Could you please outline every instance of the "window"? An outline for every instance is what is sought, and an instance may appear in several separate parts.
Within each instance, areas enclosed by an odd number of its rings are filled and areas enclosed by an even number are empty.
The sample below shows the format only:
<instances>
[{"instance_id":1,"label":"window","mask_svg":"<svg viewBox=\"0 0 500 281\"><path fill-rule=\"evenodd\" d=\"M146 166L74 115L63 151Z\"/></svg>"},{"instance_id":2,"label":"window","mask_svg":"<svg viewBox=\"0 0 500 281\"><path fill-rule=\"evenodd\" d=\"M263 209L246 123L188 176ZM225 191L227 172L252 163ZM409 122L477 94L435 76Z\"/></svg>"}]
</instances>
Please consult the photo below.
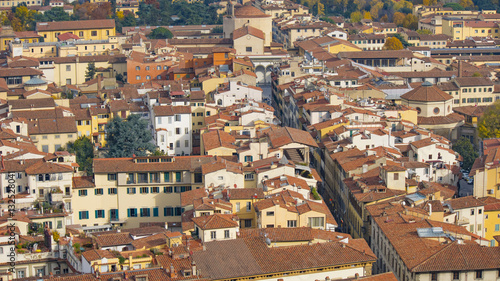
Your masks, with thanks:
<instances>
[{"instance_id":1,"label":"window","mask_svg":"<svg viewBox=\"0 0 500 281\"><path fill-rule=\"evenodd\" d=\"M127 188L127 194L136 194L136 188L134 187L129 187L131 188Z\"/></svg>"},{"instance_id":2,"label":"window","mask_svg":"<svg viewBox=\"0 0 500 281\"><path fill-rule=\"evenodd\" d=\"M312 217L310 218L309 219L309 227L323 227L324 225L324 218L322 217Z\"/></svg>"},{"instance_id":3,"label":"window","mask_svg":"<svg viewBox=\"0 0 500 281\"><path fill-rule=\"evenodd\" d=\"M460 276L460 272L456 271L454 272L453 273L453 280L459 280Z\"/></svg>"},{"instance_id":4,"label":"window","mask_svg":"<svg viewBox=\"0 0 500 281\"><path fill-rule=\"evenodd\" d=\"M251 202L247 202L246 209L247 212L250 212L251 210L251 206L252 208Z\"/></svg>"},{"instance_id":5,"label":"window","mask_svg":"<svg viewBox=\"0 0 500 281\"><path fill-rule=\"evenodd\" d=\"M185 147L189 147L189 140L185 140Z\"/></svg>"},{"instance_id":6,"label":"window","mask_svg":"<svg viewBox=\"0 0 500 281\"><path fill-rule=\"evenodd\" d=\"M93 191L95 191L95 195L103 195L103 189L101 188L97 188Z\"/></svg>"},{"instance_id":7,"label":"window","mask_svg":"<svg viewBox=\"0 0 500 281\"><path fill-rule=\"evenodd\" d=\"M151 193L159 193L159 187L151 187Z\"/></svg>"},{"instance_id":8,"label":"window","mask_svg":"<svg viewBox=\"0 0 500 281\"><path fill-rule=\"evenodd\" d=\"M154 207L153 210L153 217L158 217L159 216L158 211L158 207Z\"/></svg>"},{"instance_id":9,"label":"window","mask_svg":"<svg viewBox=\"0 0 500 281\"><path fill-rule=\"evenodd\" d=\"M146 77L147 80L150 80L151 78L150 74L149 76L148 74Z\"/></svg>"},{"instance_id":10,"label":"window","mask_svg":"<svg viewBox=\"0 0 500 281\"><path fill-rule=\"evenodd\" d=\"M108 174L108 181L116 181L117 177L117 175L115 174Z\"/></svg>"},{"instance_id":11,"label":"window","mask_svg":"<svg viewBox=\"0 0 500 281\"><path fill-rule=\"evenodd\" d=\"M171 207L165 207L164 210L164 216L173 216L173 208Z\"/></svg>"},{"instance_id":12,"label":"window","mask_svg":"<svg viewBox=\"0 0 500 281\"><path fill-rule=\"evenodd\" d=\"M482 214L482 209L478 209L478 214Z\"/></svg>"},{"instance_id":13,"label":"window","mask_svg":"<svg viewBox=\"0 0 500 281\"><path fill-rule=\"evenodd\" d=\"M176 174L176 182L181 182L182 180L182 173L180 172L175 172Z\"/></svg>"},{"instance_id":14,"label":"window","mask_svg":"<svg viewBox=\"0 0 500 281\"><path fill-rule=\"evenodd\" d=\"M181 115L177 114L175 116L175 121L181 121Z\"/></svg>"},{"instance_id":15,"label":"window","mask_svg":"<svg viewBox=\"0 0 500 281\"><path fill-rule=\"evenodd\" d=\"M91 31L91 36L97 36L97 31Z\"/></svg>"},{"instance_id":16,"label":"window","mask_svg":"<svg viewBox=\"0 0 500 281\"><path fill-rule=\"evenodd\" d=\"M238 201L236 204L236 212L239 212L240 210L240 204Z\"/></svg>"},{"instance_id":17,"label":"window","mask_svg":"<svg viewBox=\"0 0 500 281\"><path fill-rule=\"evenodd\" d=\"M140 189L140 193L143 194L145 194L149 193L149 188L147 187L141 187Z\"/></svg>"},{"instance_id":18,"label":"window","mask_svg":"<svg viewBox=\"0 0 500 281\"><path fill-rule=\"evenodd\" d=\"M164 182L170 182L170 172L165 172L164 175Z\"/></svg>"},{"instance_id":19,"label":"window","mask_svg":"<svg viewBox=\"0 0 500 281\"><path fill-rule=\"evenodd\" d=\"M483 271L481 270L477 270L475 276L476 279L482 279L483 277Z\"/></svg>"},{"instance_id":20,"label":"window","mask_svg":"<svg viewBox=\"0 0 500 281\"><path fill-rule=\"evenodd\" d=\"M136 80L141 80L141 76L139 75L137 75L136 78Z\"/></svg>"},{"instance_id":21,"label":"window","mask_svg":"<svg viewBox=\"0 0 500 281\"><path fill-rule=\"evenodd\" d=\"M274 216L274 211L268 211L267 213L266 211L266 216Z\"/></svg>"},{"instance_id":22,"label":"window","mask_svg":"<svg viewBox=\"0 0 500 281\"><path fill-rule=\"evenodd\" d=\"M500 231L500 224L495 224L495 232L496 232Z\"/></svg>"},{"instance_id":23,"label":"window","mask_svg":"<svg viewBox=\"0 0 500 281\"><path fill-rule=\"evenodd\" d=\"M474 215L474 209L471 209L471 213L470 211L471 215Z\"/></svg>"},{"instance_id":24,"label":"window","mask_svg":"<svg viewBox=\"0 0 500 281\"><path fill-rule=\"evenodd\" d=\"M146 71L149 71L150 69L149 65L148 67L147 65L145 68Z\"/></svg>"},{"instance_id":25,"label":"window","mask_svg":"<svg viewBox=\"0 0 500 281\"><path fill-rule=\"evenodd\" d=\"M137 217L137 209L135 208L129 208L128 210L127 208L128 217Z\"/></svg>"},{"instance_id":26,"label":"window","mask_svg":"<svg viewBox=\"0 0 500 281\"><path fill-rule=\"evenodd\" d=\"M25 270L18 270L17 273L17 278L22 278L26 277Z\"/></svg>"},{"instance_id":27,"label":"window","mask_svg":"<svg viewBox=\"0 0 500 281\"><path fill-rule=\"evenodd\" d=\"M180 128L175 128L176 134L177 135L181 134L180 133Z\"/></svg>"},{"instance_id":28,"label":"window","mask_svg":"<svg viewBox=\"0 0 500 281\"><path fill-rule=\"evenodd\" d=\"M247 228L251 228L252 226L252 221L251 219L248 219L244 220L244 227Z\"/></svg>"},{"instance_id":29,"label":"window","mask_svg":"<svg viewBox=\"0 0 500 281\"><path fill-rule=\"evenodd\" d=\"M117 194L117 188L108 188L108 193L109 195L113 195Z\"/></svg>"},{"instance_id":30,"label":"window","mask_svg":"<svg viewBox=\"0 0 500 281\"><path fill-rule=\"evenodd\" d=\"M252 47L246 47L246 52L252 52Z\"/></svg>"},{"instance_id":31,"label":"window","mask_svg":"<svg viewBox=\"0 0 500 281\"><path fill-rule=\"evenodd\" d=\"M84 32L82 31L79 32L79 37L83 37L84 36Z\"/></svg>"},{"instance_id":32,"label":"window","mask_svg":"<svg viewBox=\"0 0 500 281\"><path fill-rule=\"evenodd\" d=\"M61 229L62 227L62 220L58 220L57 223L57 229Z\"/></svg>"},{"instance_id":33,"label":"window","mask_svg":"<svg viewBox=\"0 0 500 281\"><path fill-rule=\"evenodd\" d=\"M81 220L85 219L89 219L89 212L87 211L80 211L79 214L79 219Z\"/></svg>"},{"instance_id":34,"label":"window","mask_svg":"<svg viewBox=\"0 0 500 281\"><path fill-rule=\"evenodd\" d=\"M440 110L438 107L435 107L433 111L435 115L436 114L439 114Z\"/></svg>"},{"instance_id":35,"label":"window","mask_svg":"<svg viewBox=\"0 0 500 281\"><path fill-rule=\"evenodd\" d=\"M230 238L230 231L228 230L224 230L224 238L226 239Z\"/></svg>"},{"instance_id":36,"label":"window","mask_svg":"<svg viewBox=\"0 0 500 281\"><path fill-rule=\"evenodd\" d=\"M253 156L245 156L244 159L245 162L252 162L253 160Z\"/></svg>"},{"instance_id":37,"label":"window","mask_svg":"<svg viewBox=\"0 0 500 281\"><path fill-rule=\"evenodd\" d=\"M150 209L148 208L141 208L140 211L140 216L143 217L150 217Z\"/></svg>"},{"instance_id":38,"label":"window","mask_svg":"<svg viewBox=\"0 0 500 281\"><path fill-rule=\"evenodd\" d=\"M71 65L66 65L66 71L71 71Z\"/></svg>"},{"instance_id":39,"label":"window","mask_svg":"<svg viewBox=\"0 0 500 281\"><path fill-rule=\"evenodd\" d=\"M394 180L399 180L399 174L398 173L394 173Z\"/></svg>"},{"instance_id":40,"label":"window","mask_svg":"<svg viewBox=\"0 0 500 281\"><path fill-rule=\"evenodd\" d=\"M244 177L245 179L246 180L253 180L254 179L254 175L251 173L247 173L247 175L246 173Z\"/></svg>"},{"instance_id":41,"label":"window","mask_svg":"<svg viewBox=\"0 0 500 281\"><path fill-rule=\"evenodd\" d=\"M175 216L181 216L181 215L184 210L184 208L178 207L176 207L175 210Z\"/></svg>"},{"instance_id":42,"label":"window","mask_svg":"<svg viewBox=\"0 0 500 281\"><path fill-rule=\"evenodd\" d=\"M164 187L164 193L172 193L172 187L170 186L166 186L168 187Z\"/></svg>"},{"instance_id":43,"label":"window","mask_svg":"<svg viewBox=\"0 0 500 281\"><path fill-rule=\"evenodd\" d=\"M216 231L211 231L210 235L211 233L211 239L216 239Z\"/></svg>"},{"instance_id":44,"label":"window","mask_svg":"<svg viewBox=\"0 0 500 281\"><path fill-rule=\"evenodd\" d=\"M79 196L87 196L87 190L79 190L78 192Z\"/></svg>"},{"instance_id":45,"label":"window","mask_svg":"<svg viewBox=\"0 0 500 281\"><path fill-rule=\"evenodd\" d=\"M103 218L105 217L104 212L104 210L95 210L95 218Z\"/></svg>"},{"instance_id":46,"label":"window","mask_svg":"<svg viewBox=\"0 0 500 281\"><path fill-rule=\"evenodd\" d=\"M437 279L437 273L431 273L431 279L432 281L436 281Z\"/></svg>"},{"instance_id":47,"label":"window","mask_svg":"<svg viewBox=\"0 0 500 281\"><path fill-rule=\"evenodd\" d=\"M288 220L287 223L287 227L297 227L297 221L295 220Z\"/></svg>"}]
</instances>

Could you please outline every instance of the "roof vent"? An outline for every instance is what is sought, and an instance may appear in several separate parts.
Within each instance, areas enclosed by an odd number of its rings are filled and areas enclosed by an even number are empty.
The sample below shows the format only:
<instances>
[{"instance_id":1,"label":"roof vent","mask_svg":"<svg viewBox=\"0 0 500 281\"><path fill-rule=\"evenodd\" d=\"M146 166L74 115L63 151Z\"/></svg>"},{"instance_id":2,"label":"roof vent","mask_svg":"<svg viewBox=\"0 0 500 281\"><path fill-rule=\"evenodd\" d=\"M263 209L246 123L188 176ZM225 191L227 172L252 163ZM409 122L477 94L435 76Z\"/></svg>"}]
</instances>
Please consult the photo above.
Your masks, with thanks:
<instances>
[{"instance_id":1,"label":"roof vent","mask_svg":"<svg viewBox=\"0 0 500 281\"><path fill-rule=\"evenodd\" d=\"M433 85L433 84L427 81L426 80L423 84L422 82L422 86L429 87Z\"/></svg>"}]
</instances>

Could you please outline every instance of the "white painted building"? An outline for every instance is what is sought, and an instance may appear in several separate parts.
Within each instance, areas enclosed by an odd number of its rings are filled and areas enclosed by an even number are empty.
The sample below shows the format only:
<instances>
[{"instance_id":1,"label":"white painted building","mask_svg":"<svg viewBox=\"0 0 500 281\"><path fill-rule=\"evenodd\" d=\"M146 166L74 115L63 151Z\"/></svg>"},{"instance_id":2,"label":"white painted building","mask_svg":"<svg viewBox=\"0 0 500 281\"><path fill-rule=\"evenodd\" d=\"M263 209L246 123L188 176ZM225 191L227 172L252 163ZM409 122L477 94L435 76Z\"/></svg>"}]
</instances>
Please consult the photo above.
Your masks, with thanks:
<instances>
[{"instance_id":1,"label":"white painted building","mask_svg":"<svg viewBox=\"0 0 500 281\"><path fill-rule=\"evenodd\" d=\"M244 84L240 82L230 81L227 87L218 90L214 95L214 100L218 106L226 107L236 103L237 100L249 99L253 100L257 102L262 102L262 89L258 87L253 86Z\"/></svg>"},{"instance_id":2,"label":"white painted building","mask_svg":"<svg viewBox=\"0 0 500 281\"><path fill-rule=\"evenodd\" d=\"M159 105L153 107L151 111L152 131L158 149L168 154L177 156L190 155L192 150L191 110L191 106Z\"/></svg>"}]
</instances>

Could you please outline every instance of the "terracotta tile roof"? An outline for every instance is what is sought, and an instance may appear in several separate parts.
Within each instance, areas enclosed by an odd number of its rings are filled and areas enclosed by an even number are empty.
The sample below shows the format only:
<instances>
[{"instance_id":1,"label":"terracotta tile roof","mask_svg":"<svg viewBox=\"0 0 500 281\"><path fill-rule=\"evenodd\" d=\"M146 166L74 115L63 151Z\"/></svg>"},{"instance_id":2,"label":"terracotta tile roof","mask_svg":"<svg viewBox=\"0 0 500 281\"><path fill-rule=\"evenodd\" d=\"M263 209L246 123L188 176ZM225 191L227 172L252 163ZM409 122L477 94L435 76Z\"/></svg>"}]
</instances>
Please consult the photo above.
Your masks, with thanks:
<instances>
[{"instance_id":1,"label":"terracotta tile roof","mask_svg":"<svg viewBox=\"0 0 500 281\"><path fill-rule=\"evenodd\" d=\"M110 251L106 250L100 250L90 249L92 250L87 250L82 253L83 258L90 262L91 261L101 260L102 258L106 258L108 259L113 258L117 258Z\"/></svg>"},{"instance_id":2,"label":"terracotta tile roof","mask_svg":"<svg viewBox=\"0 0 500 281\"><path fill-rule=\"evenodd\" d=\"M264 198L264 194L262 189L260 188L233 188L231 189L226 189L227 193L228 199L233 200L256 199L262 199Z\"/></svg>"},{"instance_id":3,"label":"terracotta tile roof","mask_svg":"<svg viewBox=\"0 0 500 281\"><path fill-rule=\"evenodd\" d=\"M153 111L155 116L172 116L176 114L190 114L191 112L191 107L189 106L154 106Z\"/></svg>"},{"instance_id":4,"label":"terracotta tile roof","mask_svg":"<svg viewBox=\"0 0 500 281\"><path fill-rule=\"evenodd\" d=\"M468 87L487 86L493 86L494 84L490 79L482 77L459 77L455 78L456 83L461 87Z\"/></svg>"},{"instance_id":5,"label":"terracotta tile roof","mask_svg":"<svg viewBox=\"0 0 500 281\"><path fill-rule=\"evenodd\" d=\"M205 188L201 188L197 189L193 189L189 191L183 192L181 194L181 206L184 207L190 205L192 205L194 200L204 198L208 196L208 194Z\"/></svg>"},{"instance_id":6,"label":"terracotta tile roof","mask_svg":"<svg viewBox=\"0 0 500 281\"><path fill-rule=\"evenodd\" d=\"M230 214L226 215L227 214L213 214L215 215L197 217L193 217L192 220L196 226L203 230L214 229L228 228L239 227L239 223L237 221L233 220L234 216L234 215Z\"/></svg>"},{"instance_id":7,"label":"terracotta tile roof","mask_svg":"<svg viewBox=\"0 0 500 281\"><path fill-rule=\"evenodd\" d=\"M235 9L234 13L234 17L239 18L254 18L271 17L271 16L266 14L257 8L251 5L243 5L242 7Z\"/></svg>"},{"instance_id":8,"label":"terracotta tile roof","mask_svg":"<svg viewBox=\"0 0 500 281\"><path fill-rule=\"evenodd\" d=\"M293 143L297 143L313 147L318 147L318 146L310 134L310 133L298 129L287 127L272 127L263 133L269 137L272 147L277 148L289 144Z\"/></svg>"},{"instance_id":9,"label":"terracotta tile roof","mask_svg":"<svg viewBox=\"0 0 500 281\"><path fill-rule=\"evenodd\" d=\"M453 107L453 111L455 112L466 116L481 117L484 113L488 107L489 106L463 106L461 107Z\"/></svg>"},{"instance_id":10,"label":"terracotta tile roof","mask_svg":"<svg viewBox=\"0 0 500 281\"><path fill-rule=\"evenodd\" d=\"M401 98L411 101L435 102L442 101L446 101L454 98L437 87L431 84L425 84L425 83L421 86L416 88L402 95L401 94Z\"/></svg>"},{"instance_id":11,"label":"terracotta tile roof","mask_svg":"<svg viewBox=\"0 0 500 281\"><path fill-rule=\"evenodd\" d=\"M254 229L244 228L240 229L238 238L255 237L265 237L269 238L273 242L281 242L304 241L310 241L315 238L313 234L313 229L309 227L301 227L299 228L270 228Z\"/></svg>"},{"instance_id":12,"label":"terracotta tile roof","mask_svg":"<svg viewBox=\"0 0 500 281\"><path fill-rule=\"evenodd\" d=\"M226 132L222 130L217 130L213 131L210 131L203 134L202 135L202 139L205 151L209 151L220 147L237 149L235 148L238 148L234 144L236 140L235 137Z\"/></svg>"},{"instance_id":13,"label":"terracotta tile roof","mask_svg":"<svg viewBox=\"0 0 500 281\"><path fill-rule=\"evenodd\" d=\"M248 35L246 34L251 35L260 39L265 40L265 36L263 31L259 29L253 27L249 25L247 25L233 31L233 40L235 40L242 37Z\"/></svg>"},{"instance_id":14,"label":"terracotta tile roof","mask_svg":"<svg viewBox=\"0 0 500 281\"><path fill-rule=\"evenodd\" d=\"M101 20L95 20L73 21L46 22L38 22L36 25L36 31L39 32L51 31L68 30L93 29L104 29L102 28L115 29L115 23L114 19L103 19Z\"/></svg>"},{"instance_id":15,"label":"terracotta tile roof","mask_svg":"<svg viewBox=\"0 0 500 281\"><path fill-rule=\"evenodd\" d=\"M243 172L241 163L237 163L229 161L226 160L221 158L217 158L216 160L202 165L202 174L204 175L225 169L228 172L240 174L244 173Z\"/></svg>"},{"instance_id":16,"label":"terracotta tile roof","mask_svg":"<svg viewBox=\"0 0 500 281\"><path fill-rule=\"evenodd\" d=\"M0 68L0 77L5 77L24 76L42 76L43 72L39 70L32 68L27 67L29 68Z\"/></svg>"},{"instance_id":17,"label":"terracotta tile roof","mask_svg":"<svg viewBox=\"0 0 500 281\"><path fill-rule=\"evenodd\" d=\"M144 249L148 250L154 247L165 245L167 244L167 232L162 232L164 233L159 233L146 237L134 240L131 242L132 246L136 249Z\"/></svg>"},{"instance_id":18,"label":"terracotta tile roof","mask_svg":"<svg viewBox=\"0 0 500 281\"><path fill-rule=\"evenodd\" d=\"M214 161L214 157L204 156L177 156L171 158L173 162L163 162L141 163L134 163L133 158L102 158L94 159L94 173L108 173L129 172L133 172L178 171L188 170L194 172L194 171L201 172L201 165Z\"/></svg>"},{"instance_id":19,"label":"terracotta tile roof","mask_svg":"<svg viewBox=\"0 0 500 281\"><path fill-rule=\"evenodd\" d=\"M121 245L127 245L131 244L134 240L131 238L129 233L127 232L123 232L119 233L113 233L98 235L99 234L94 234L96 243L100 248L105 247L109 247Z\"/></svg>"},{"instance_id":20,"label":"terracotta tile roof","mask_svg":"<svg viewBox=\"0 0 500 281\"><path fill-rule=\"evenodd\" d=\"M40 161L38 162L37 162L25 169L25 172L30 175L42 174L67 173L72 173L73 169L69 166L50 162Z\"/></svg>"},{"instance_id":21,"label":"terracotta tile roof","mask_svg":"<svg viewBox=\"0 0 500 281\"><path fill-rule=\"evenodd\" d=\"M74 117L63 117L65 118L45 119L41 119L34 121L29 121L28 133L31 135L46 134L69 133L76 133L77 131L76 122Z\"/></svg>"},{"instance_id":22,"label":"terracotta tile roof","mask_svg":"<svg viewBox=\"0 0 500 281\"><path fill-rule=\"evenodd\" d=\"M450 124L464 122L465 117L457 113L451 113L446 116L428 117L423 117L419 116L418 119L418 125L431 125Z\"/></svg>"},{"instance_id":23,"label":"terracotta tile roof","mask_svg":"<svg viewBox=\"0 0 500 281\"><path fill-rule=\"evenodd\" d=\"M454 210L458 210L467 208L471 208L483 206L485 205L484 203L477 199L472 196L468 196L466 197L456 198L445 201L445 204L447 204L453 208Z\"/></svg>"},{"instance_id":24,"label":"terracotta tile roof","mask_svg":"<svg viewBox=\"0 0 500 281\"><path fill-rule=\"evenodd\" d=\"M8 101L9 105L11 106L13 110L27 109L30 110L38 108L43 108L50 107L55 108L56 104L53 98L46 98L44 99L26 99L12 100Z\"/></svg>"}]
</instances>

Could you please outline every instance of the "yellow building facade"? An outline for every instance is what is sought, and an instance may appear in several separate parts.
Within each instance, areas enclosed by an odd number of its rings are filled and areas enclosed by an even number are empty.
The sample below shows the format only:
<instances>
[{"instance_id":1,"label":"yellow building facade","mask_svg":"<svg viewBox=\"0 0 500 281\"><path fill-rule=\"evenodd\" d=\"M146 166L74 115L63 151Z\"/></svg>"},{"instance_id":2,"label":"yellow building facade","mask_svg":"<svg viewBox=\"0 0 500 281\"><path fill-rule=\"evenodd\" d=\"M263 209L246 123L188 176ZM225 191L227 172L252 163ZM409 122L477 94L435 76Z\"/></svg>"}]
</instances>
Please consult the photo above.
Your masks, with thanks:
<instances>
[{"instance_id":1,"label":"yellow building facade","mask_svg":"<svg viewBox=\"0 0 500 281\"><path fill-rule=\"evenodd\" d=\"M112 36L116 36L115 23L114 19L106 19L104 20L96 20L74 21L48 22L38 22L36 26L36 30L40 36L44 38L44 42L58 42L58 36L64 33L71 33L78 36L80 39L91 40L105 40Z\"/></svg>"}]
</instances>

